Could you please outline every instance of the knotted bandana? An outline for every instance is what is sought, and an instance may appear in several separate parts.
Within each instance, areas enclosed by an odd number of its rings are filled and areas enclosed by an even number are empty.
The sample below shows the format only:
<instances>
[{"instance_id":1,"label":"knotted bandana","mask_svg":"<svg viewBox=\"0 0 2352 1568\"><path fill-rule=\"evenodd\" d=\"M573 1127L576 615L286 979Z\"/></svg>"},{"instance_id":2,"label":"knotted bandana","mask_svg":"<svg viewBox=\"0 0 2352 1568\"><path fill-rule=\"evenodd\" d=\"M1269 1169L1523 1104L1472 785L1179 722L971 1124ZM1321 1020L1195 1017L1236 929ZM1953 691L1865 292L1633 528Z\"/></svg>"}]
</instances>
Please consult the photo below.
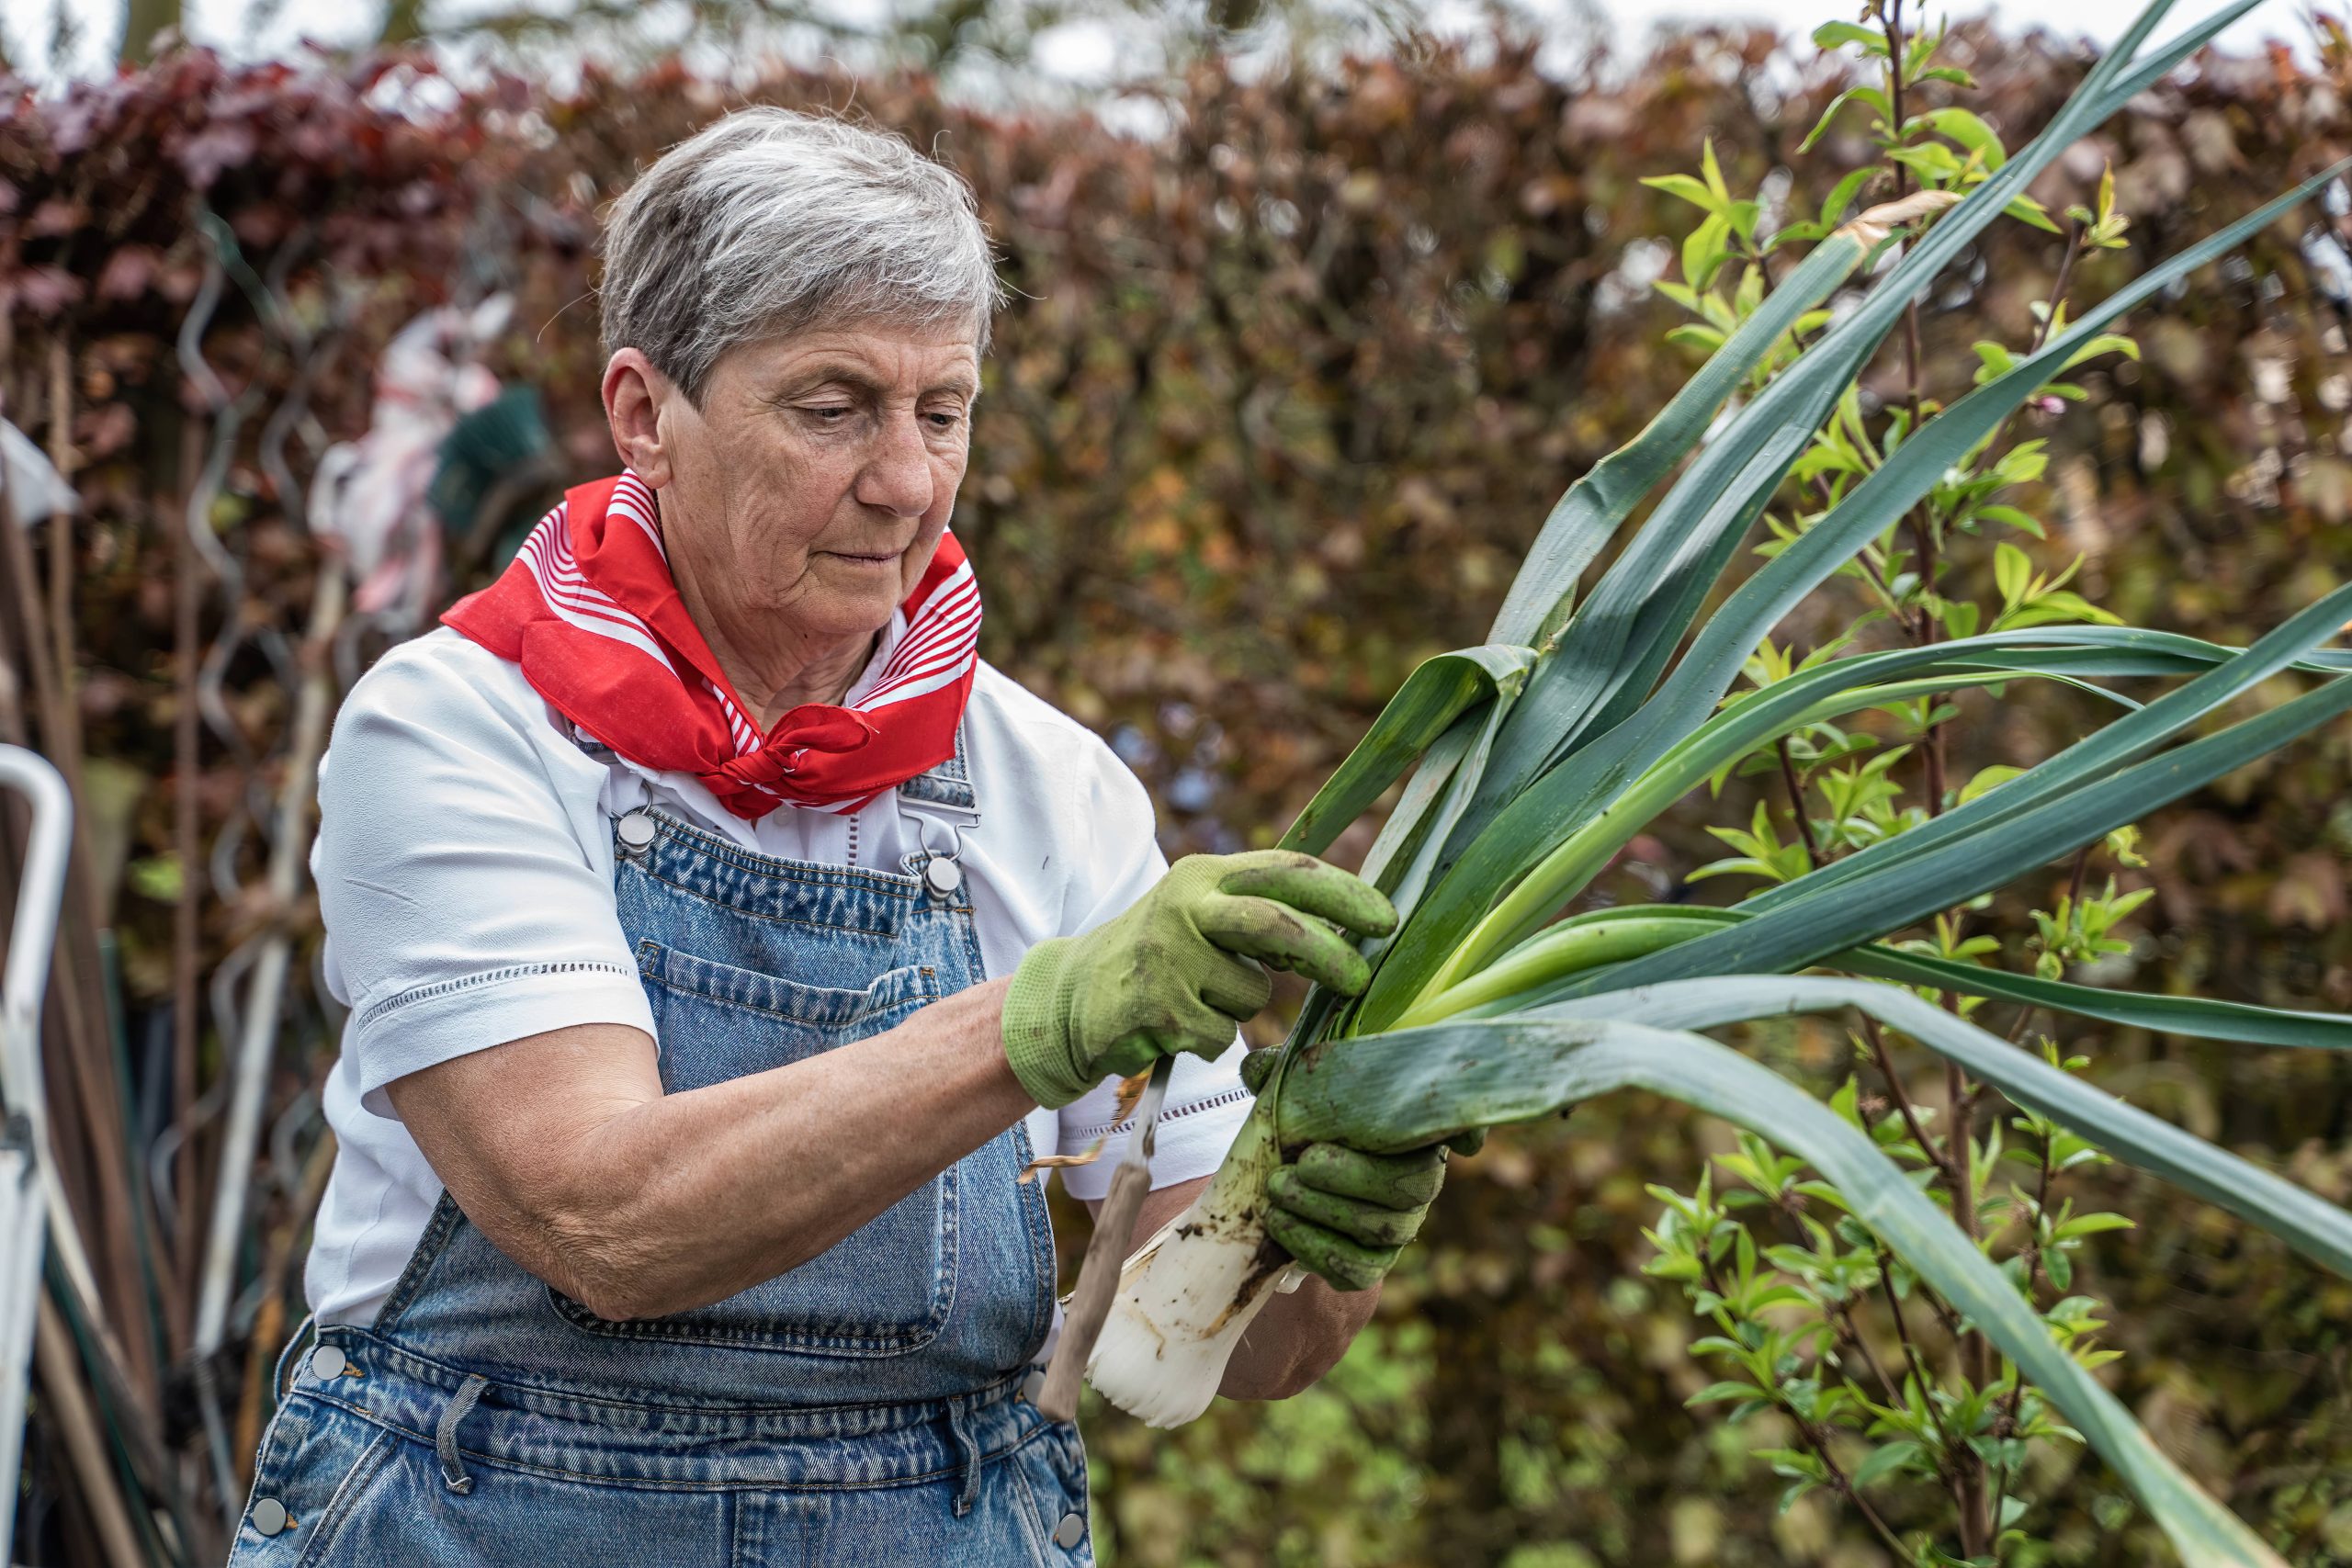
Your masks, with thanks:
<instances>
[{"instance_id":1,"label":"knotted bandana","mask_svg":"<svg viewBox=\"0 0 2352 1568\"><path fill-rule=\"evenodd\" d=\"M900 610L907 625L874 686L852 705L805 704L786 713L764 736L754 727L679 595L668 565L655 495L633 472L572 489L535 528L499 580L450 607L442 622L519 667L529 685L582 731L640 767L694 774L736 816L757 820L782 804L846 813L954 755L957 726L976 676L981 605L971 567L952 533L943 533L933 559Z\"/></svg>"}]
</instances>

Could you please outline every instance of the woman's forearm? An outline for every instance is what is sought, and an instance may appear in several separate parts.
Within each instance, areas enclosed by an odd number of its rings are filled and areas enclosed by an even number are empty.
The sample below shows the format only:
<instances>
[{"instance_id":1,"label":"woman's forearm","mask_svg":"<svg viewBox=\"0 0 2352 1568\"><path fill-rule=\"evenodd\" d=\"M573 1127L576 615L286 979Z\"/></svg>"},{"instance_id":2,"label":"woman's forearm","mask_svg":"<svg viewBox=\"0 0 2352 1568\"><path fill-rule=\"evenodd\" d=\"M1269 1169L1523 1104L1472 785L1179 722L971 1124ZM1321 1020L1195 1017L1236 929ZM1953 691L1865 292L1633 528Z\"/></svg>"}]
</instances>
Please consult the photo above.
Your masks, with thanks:
<instances>
[{"instance_id":1,"label":"woman's forearm","mask_svg":"<svg viewBox=\"0 0 2352 1568\"><path fill-rule=\"evenodd\" d=\"M467 1215L521 1264L610 1319L659 1315L717 1301L814 1258L1034 1108L1002 1055L1000 1016L1005 982L995 980L942 998L887 1032L796 1063L676 1094L662 1093L650 1039L622 1025L586 1025L531 1037L438 1065L389 1086L396 1109Z\"/></svg>"}]
</instances>

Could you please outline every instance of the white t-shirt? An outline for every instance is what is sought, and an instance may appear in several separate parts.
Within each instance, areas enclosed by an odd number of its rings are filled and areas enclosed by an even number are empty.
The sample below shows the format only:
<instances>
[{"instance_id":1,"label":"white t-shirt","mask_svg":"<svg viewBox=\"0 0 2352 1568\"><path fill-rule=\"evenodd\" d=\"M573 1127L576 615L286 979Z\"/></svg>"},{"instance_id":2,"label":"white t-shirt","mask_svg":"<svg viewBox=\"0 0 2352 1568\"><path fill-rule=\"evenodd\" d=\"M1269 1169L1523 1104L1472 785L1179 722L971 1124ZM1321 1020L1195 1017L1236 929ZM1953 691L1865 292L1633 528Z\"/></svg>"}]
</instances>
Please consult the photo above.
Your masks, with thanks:
<instances>
[{"instance_id":1,"label":"white t-shirt","mask_svg":"<svg viewBox=\"0 0 2352 1568\"><path fill-rule=\"evenodd\" d=\"M888 791L854 816L784 807L753 823L727 812L697 779L586 754L515 667L445 627L390 650L354 688L341 708L320 776L321 827L311 857L326 932L325 976L330 991L351 1010L323 1105L339 1144L305 1272L308 1300L322 1322L368 1322L391 1292L443 1190L382 1089L390 1080L470 1052L575 1023L614 1022L656 1032L615 903L611 818L644 805L678 816L769 857L847 863L891 867L922 845ZM989 976L1008 976L1034 943L1086 931L1130 907L1166 870L1146 789L1098 737L983 662L964 717L964 749L980 817L960 845L983 964ZM1249 1111L1238 1043L1217 1062L1181 1056L1154 1145L1155 1186L1212 1173ZM1035 1154L1079 1150L1108 1130L1114 1111L1109 1080L1069 1108L1032 1111L1026 1126ZM1120 1134L1095 1163L1061 1173L1073 1195L1102 1197L1125 1141ZM875 681L905 625L900 615L887 631L849 700Z\"/></svg>"}]
</instances>

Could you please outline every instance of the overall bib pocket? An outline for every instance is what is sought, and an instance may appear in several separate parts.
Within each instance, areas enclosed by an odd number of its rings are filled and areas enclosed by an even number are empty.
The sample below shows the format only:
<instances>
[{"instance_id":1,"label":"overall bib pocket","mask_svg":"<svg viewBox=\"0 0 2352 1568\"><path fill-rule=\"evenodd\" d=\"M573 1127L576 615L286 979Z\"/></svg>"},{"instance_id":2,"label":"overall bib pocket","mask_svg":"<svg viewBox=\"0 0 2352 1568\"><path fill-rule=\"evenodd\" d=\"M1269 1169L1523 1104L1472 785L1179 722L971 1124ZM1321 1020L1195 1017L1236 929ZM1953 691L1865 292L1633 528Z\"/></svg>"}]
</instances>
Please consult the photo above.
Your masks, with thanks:
<instances>
[{"instance_id":1,"label":"overall bib pocket","mask_svg":"<svg viewBox=\"0 0 2352 1568\"><path fill-rule=\"evenodd\" d=\"M555 1312L576 1329L605 1336L846 1357L889 1357L916 1351L937 1337L956 1297L958 1167L953 1165L814 1259L717 1303L659 1318L615 1323L548 1286ZM939 996L937 975L924 964L890 969L860 988L811 986L713 961L643 940L638 946L639 971L654 1010L664 1090L680 1092L797 1061L882 1032Z\"/></svg>"}]
</instances>

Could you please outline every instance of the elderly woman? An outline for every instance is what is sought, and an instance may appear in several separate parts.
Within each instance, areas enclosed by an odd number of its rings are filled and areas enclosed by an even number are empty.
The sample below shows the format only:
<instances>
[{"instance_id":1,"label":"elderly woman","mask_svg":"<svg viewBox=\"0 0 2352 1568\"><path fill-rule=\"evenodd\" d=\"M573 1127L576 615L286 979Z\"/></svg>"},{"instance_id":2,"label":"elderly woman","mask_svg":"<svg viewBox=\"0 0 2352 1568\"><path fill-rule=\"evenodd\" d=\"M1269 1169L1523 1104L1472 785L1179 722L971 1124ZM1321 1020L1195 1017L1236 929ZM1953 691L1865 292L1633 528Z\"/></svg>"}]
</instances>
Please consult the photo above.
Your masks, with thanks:
<instances>
[{"instance_id":1,"label":"elderly woman","mask_svg":"<svg viewBox=\"0 0 2352 1568\"><path fill-rule=\"evenodd\" d=\"M313 1323L288 1348L235 1563L1062 1564L1091 1560L1080 1438L1029 1402L1057 1325L1055 1247L1033 1161L1112 1134L1116 1078L1177 1058L1140 1237L1182 1208L1245 1115L1236 1026L1267 1003L1271 964L1351 990L1366 977L1353 942L1394 920L1376 890L1313 858L1271 852L1163 863L1143 787L1094 736L977 658L980 590L948 528L998 290L984 231L961 181L897 140L830 119L758 108L723 119L655 164L613 211L605 250L603 400L624 473L570 491L503 576L358 682L334 727L315 858L334 989L351 1010L326 1108L340 1144L306 1271ZM1437 1190L1438 1153L1387 1159L1317 1145L1276 1176L1272 1233L1316 1277L1261 1316L1224 1381L1233 1397L1283 1397L1321 1375L1372 1311L1377 1281ZM1076 1195L1100 1198L1109 1161L1064 1173Z\"/></svg>"}]
</instances>

